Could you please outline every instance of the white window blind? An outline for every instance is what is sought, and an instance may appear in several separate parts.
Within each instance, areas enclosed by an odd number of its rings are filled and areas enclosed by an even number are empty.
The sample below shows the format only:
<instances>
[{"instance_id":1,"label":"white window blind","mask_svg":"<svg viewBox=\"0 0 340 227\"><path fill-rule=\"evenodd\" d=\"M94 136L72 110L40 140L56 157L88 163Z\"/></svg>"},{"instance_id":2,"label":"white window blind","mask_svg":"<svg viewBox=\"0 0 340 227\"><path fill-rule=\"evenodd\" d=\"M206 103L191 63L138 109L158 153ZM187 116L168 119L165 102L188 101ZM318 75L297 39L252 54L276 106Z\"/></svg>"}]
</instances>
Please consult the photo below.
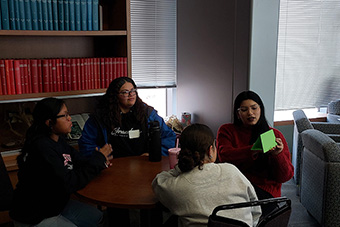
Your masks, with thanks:
<instances>
[{"instance_id":1,"label":"white window blind","mask_svg":"<svg viewBox=\"0 0 340 227\"><path fill-rule=\"evenodd\" d=\"M280 5L279 31L277 65L275 110L295 109L300 108L319 107L328 104L331 100L340 99L340 0L281 0Z\"/></svg>"},{"instance_id":2,"label":"white window blind","mask_svg":"<svg viewBox=\"0 0 340 227\"><path fill-rule=\"evenodd\" d=\"M138 87L174 87L176 84L176 0L130 0L131 20L131 44L132 66L132 77L137 84Z\"/></svg>"}]
</instances>

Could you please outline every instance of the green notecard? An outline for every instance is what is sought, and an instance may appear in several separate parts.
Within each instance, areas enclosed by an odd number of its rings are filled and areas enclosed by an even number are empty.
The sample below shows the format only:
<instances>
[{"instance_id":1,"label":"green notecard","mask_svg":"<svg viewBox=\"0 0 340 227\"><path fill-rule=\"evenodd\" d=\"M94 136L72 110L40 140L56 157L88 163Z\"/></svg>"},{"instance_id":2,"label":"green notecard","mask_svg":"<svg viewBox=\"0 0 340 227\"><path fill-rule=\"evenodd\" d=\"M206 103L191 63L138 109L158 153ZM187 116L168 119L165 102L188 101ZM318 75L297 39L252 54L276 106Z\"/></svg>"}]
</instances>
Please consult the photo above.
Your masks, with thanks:
<instances>
[{"instance_id":1,"label":"green notecard","mask_svg":"<svg viewBox=\"0 0 340 227\"><path fill-rule=\"evenodd\" d=\"M272 129L266 132L261 134L260 136L256 141L252 147L251 150L263 150L264 154L265 153L277 145L275 135L273 130Z\"/></svg>"}]
</instances>

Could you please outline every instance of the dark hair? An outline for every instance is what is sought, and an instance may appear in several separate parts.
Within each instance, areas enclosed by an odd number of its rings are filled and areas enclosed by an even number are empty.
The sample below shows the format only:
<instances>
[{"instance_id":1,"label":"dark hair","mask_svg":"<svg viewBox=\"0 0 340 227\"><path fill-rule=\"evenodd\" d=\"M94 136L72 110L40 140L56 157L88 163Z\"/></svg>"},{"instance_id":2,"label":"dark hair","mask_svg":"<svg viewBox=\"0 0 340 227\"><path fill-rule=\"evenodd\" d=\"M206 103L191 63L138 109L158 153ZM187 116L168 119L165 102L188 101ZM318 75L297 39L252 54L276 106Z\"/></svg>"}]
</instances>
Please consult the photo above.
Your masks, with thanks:
<instances>
[{"instance_id":1,"label":"dark hair","mask_svg":"<svg viewBox=\"0 0 340 227\"><path fill-rule=\"evenodd\" d=\"M269 126L267 121L265 117L265 109L262 101L260 97L255 92L251 91L247 90L249 91L244 91L239 94L236 98L234 102L234 113L233 111L234 117L234 124L238 126L242 126L243 125L242 121L238 117L238 108L240 108L242 102L249 99L252 100L257 103L260 107L261 111L260 118L256 124L252 128L252 134L250 142L250 144L253 144L259 136L260 134L269 130Z\"/></svg>"},{"instance_id":2,"label":"dark hair","mask_svg":"<svg viewBox=\"0 0 340 227\"><path fill-rule=\"evenodd\" d=\"M22 163L23 159L29 151L29 147L34 140L42 136L50 135L52 131L50 126L45 125L46 120L51 120L51 127L56 123L56 118L65 103L62 99L57 99L52 97L50 98L46 98L38 101L33 111L33 123L28 129L26 133L25 143L21 152L17 159L19 165Z\"/></svg>"},{"instance_id":3,"label":"dark hair","mask_svg":"<svg viewBox=\"0 0 340 227\"><path fill-rule=\"evenodd\" d=\"M201 124L193 124L186 127L181 134L179 142L181 147L181 151L179 152L178 159L179 157L178 165L182 172L187 172L191 170L197 166L201 170L204 163L204 159L206 154L210 147L214 142L214 134L208 126Z\"/></svg>"},{"instance_id":4,"label":"dark hair","mask_svg":"<svg viewBox=\"0 0 340 227\"><path fill-rule=\"evenodd\" d=\"M135 89L137 88L136 84L131 78L127 77L120 77L113 80L110 84L105 94L101 98L98 103L97 108L96 114L100 121L107 127L113 129L118 126L121 126L121 111L119 105L119 101L118 97L120 89L126 82L131 83ZM143 127L146 123L146 117L145 119L146 113L147 105L140 99L136 91L136 101L134 105L131 109L132 109L136 118L141 124Z\"/></svg>"}]
</instances>

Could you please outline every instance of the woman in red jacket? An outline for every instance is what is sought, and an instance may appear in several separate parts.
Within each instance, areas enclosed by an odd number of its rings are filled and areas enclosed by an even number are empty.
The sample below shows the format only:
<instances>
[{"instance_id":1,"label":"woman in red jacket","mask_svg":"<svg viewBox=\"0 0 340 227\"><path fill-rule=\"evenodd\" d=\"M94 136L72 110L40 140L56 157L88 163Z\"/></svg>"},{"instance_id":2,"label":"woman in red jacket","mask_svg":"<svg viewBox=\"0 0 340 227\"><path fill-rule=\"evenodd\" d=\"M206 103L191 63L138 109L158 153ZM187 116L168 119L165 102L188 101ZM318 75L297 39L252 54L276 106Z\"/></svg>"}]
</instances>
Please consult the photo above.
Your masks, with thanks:
<instances>
[{"instance_id":1,"label":"woman in red jacket","mask_svg":"<svg viewBox=\"0 0 340 227\"><path fill-rule=\"evenodd\" d=\"M287 143L281 132L276 129L269 126L265 116L265 112L263 103L260 97L255 93L251 91L244 91L237 96L234 103L234 122L222 125L218 130L217 139L217 145L219 161L231 163L238 167L253 185L256 191L258 198L262 199L281 196L281 185L292 178L294 172ZM251 150L252 146L259 136L270 129L274 130L277 145L267 152L256 150Z\"/></svg>"}]
</instances>

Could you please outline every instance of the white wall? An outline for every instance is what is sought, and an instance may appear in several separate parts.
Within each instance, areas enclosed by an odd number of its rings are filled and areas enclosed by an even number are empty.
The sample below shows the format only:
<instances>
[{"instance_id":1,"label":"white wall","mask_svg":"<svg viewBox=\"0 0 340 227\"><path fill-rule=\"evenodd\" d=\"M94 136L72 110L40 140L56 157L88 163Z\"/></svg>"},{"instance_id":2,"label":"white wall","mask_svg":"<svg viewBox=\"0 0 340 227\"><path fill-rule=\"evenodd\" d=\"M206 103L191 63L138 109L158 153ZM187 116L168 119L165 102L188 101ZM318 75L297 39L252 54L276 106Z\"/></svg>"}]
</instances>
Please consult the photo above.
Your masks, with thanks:
<instances>
[{"instance_id":1,"label":"white wall","mask_svg":"<svg viewBox=\"0 0 340 227\"><path fill-rule=\"evenodd\" d=\"M273 125L274 114L275 92L276 68L277 43L278 35L278 28L279 10L280 0L253 0L252 17L252 24L250 68L249 89L254 91L260 95L264 103L267 119L269 124Z\"/></svg>"}]
</instances>

